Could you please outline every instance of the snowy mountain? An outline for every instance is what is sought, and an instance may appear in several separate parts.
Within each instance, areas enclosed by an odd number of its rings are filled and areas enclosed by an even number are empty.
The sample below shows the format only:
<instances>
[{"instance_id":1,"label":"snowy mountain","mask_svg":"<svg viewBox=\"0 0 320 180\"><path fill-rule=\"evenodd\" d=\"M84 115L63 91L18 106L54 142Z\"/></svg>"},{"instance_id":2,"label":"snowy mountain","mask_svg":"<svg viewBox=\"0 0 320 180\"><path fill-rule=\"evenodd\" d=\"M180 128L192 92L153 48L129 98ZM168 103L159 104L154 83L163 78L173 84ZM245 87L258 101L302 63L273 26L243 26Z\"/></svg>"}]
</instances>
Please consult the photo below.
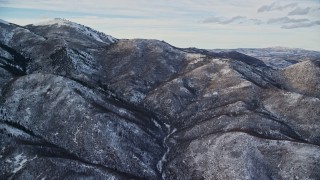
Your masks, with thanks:
<instances>
[{"instance_id":1,"label":"snowy mountain","mask_svg":"<svg viewBox=\"0 0 320 180\"><path fill-rule=\"evenodd\" d=\"M54 34L56 35L60 35L62 33L67 32L63 30L66 29L72 29L71 32L76 33L83 35L100 42L108 44L113 43L117 41L117 39L103 33L82 25L66 20L67 19L56 18L56 19L49 21L43 22L33 25L33 24L25 26L27 27L27 28L38 32L43 36L47 37L47 38ZM74 34L68 34L67 38L72 38Z\"/></svg>"},{"instance_id":2,"label":"snowy mountain","mask_svg":"<svg viewBox=\"0 0 320 180\"><path fill-rule=\"evenodd\" d=\"M306 51L297 49L259 49L207 50L192 48L177 48L162 41L141 39L117 39L79 24L62 19L55 19L44 23L22 26L0 21L0 179L178 179L320 179L320 173L320 100L320 63L317 52Z\"/></svg>"}]
</instances>

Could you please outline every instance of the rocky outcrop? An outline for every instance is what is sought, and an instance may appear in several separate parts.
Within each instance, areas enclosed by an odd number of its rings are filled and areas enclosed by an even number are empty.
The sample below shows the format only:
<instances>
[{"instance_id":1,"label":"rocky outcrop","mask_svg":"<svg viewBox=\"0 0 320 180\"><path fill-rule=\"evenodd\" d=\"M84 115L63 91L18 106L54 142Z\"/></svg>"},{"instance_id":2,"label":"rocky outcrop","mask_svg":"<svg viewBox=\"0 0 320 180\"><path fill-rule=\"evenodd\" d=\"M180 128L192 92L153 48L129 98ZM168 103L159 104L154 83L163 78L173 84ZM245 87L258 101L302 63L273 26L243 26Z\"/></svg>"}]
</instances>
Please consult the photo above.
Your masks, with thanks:
<instances>
[{"instance_id":1,"label":"rocky outcrop","mask_svg":"<svg viewBox=\"0 0 320 180\"><path fill-rule=\"evenodd\" d=\"M65 179L91 178L100 179L320 179L320 133L319 64L317 60L303 61L282 69L270 68L266 62L237 52L215 52L193 48L187 49L176 48L162 41L137 39L131 40L117 39L75 23L60 19L56 19L48 23L23 27L8 23L0 23L0 75L1 98L0 103L0 176L4 179L38 179L42 178Z\"/></svg>"}]
</instances>

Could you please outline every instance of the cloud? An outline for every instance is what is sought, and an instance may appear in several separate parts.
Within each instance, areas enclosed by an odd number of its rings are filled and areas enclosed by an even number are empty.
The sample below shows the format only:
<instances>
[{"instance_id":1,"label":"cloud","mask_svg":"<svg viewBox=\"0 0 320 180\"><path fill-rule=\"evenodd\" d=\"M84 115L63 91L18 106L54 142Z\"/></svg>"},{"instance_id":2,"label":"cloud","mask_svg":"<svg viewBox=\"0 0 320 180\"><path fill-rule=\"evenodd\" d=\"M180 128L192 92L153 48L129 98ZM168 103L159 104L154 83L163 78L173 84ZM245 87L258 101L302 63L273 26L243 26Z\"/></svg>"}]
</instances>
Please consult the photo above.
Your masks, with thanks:
<instances>
[{"instance_id":1,"label":"cloud","mask_svg":"<svg viewBox=\"0 0 320 180\"><path fill-rule=\"evenodd\" d=\"M270 5L265 5L260 7L260 8L256 11L260 13L261 12L271 11L271 9L275 6L275 2Z\"/></svg>"},{"instance_id":2,"label":"cloud","mask_svg":"<svg viewBox=\"0 0 320 180\"><path fill-rule=\"evenodd\" d=\"M213 17L203 20L202 23L210 23L225 24L230 24L236 22L240 20L244 20L247 18L243 16L234 16L234 17L226 19L227 18L219 17Z\"/></svg>"},{"instance_id":3,"label":"cloud","mask_svg":"<svg viewBox=\"0 0 320 180\"><path fill-rule=\"evenodd\" d=\"M310 7L302 8L298 7L296 8L287 15L305 15L309 13L311 9Z\"/></svg>"},{"instance_id":4,"label":"cloud","mask_svg":"<svg viewBox=\"0 0 320 180\"><path fill-rule=\"evenodd\" d=\"M259 13L273 11L280 11L284 10L288 8L292 8L297 6L298 5L297 3L293 3L287 4L280 6L282 5L277 5L277 3L275 2L269 5L265 5L260 7L257 11Z\"/></svg>"},{"instance_id":5,"label":"cloud","mask_svg":"<svg viewBox=\"0 0 320 180\"><path fill-rule=\"evenodd\" d=\"M259 25L263 23L262 20L256 19L250 19L248 20L254 23L252 24Z\"/></svg>"},{"instance_id":6,"label":"cloud","mask_svg":"<svg viewBox=\"0 0 320 180\"><path fill-rule=\"evenodd\" d=\"M199 22L201 23L208 24L212 23L213 24L219 24L224 25L233 24L237 24L254 25L260 25L264 23L263 20L254 18L249 18L245 16L235 16L231 18L219 17L214 17L208 18L202 21Z\"/></svg>"},{"instance_id":7,"label":"cloud","mask_svg":"<svg viewBox=\"0 0 320 180\"><path fill-rule=\"evenodd\" d=\"M304 18L300 19L296 19L287 17L280 17L282 18L277 18L269 19L267 23L268 24L280 24L282 25L281 28L286 29L304 28L310 27L318 25L320 25L320 20L312 21L311 21L308 19Z\"/></svg>"},{"instance_id":8,"label":"cloud","mask_svg":"<svg viewBox=\"0 0 320 180\"><path fill-rule=\"evenodd\" d=\"M282 17L280 18L273 18L268 20L267 24L283 24L296 23L300 23L307 22L310 20L305 18L303 19L295 19L286 17Z\"/></svg>"},{"instance_id":9,"label":"cloud","mask_svg":"<svg viewBox=\"0 0 320 180\"><path fill-rule=\"evenodd\" d=\"M296 23L292 24L284 25L280 28L286 29L289 29L302 28L310 27L318 25L320 25L320 21L311 21L307 22Z\"/></svg>"},{"instance_id":10,"label":"cloud","mask_svg":"<svg viewBox=\"0 0 320 180\"><path fill-rule=\"evenodd\" d=\"M225 20L220 23L222 24L229 24L235 22L239 20L246 19L246 17L242 16L237 16L233 17L230 19Z\"/></svg>"}]
</instances>

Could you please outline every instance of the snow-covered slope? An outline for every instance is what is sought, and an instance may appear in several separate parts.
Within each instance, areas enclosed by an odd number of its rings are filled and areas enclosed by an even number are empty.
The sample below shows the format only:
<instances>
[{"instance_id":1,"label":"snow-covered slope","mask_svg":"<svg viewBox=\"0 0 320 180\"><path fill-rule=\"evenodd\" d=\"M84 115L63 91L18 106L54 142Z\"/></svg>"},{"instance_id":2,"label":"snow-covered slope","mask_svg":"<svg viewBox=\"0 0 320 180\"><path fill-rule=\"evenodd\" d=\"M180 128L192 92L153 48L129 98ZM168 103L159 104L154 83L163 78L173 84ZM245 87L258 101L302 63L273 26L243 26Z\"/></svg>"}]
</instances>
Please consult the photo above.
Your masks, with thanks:
<instances>
[{"instance_id":1,"label":"snow-covered slope","mask_svg":"<svg viewBox=\"0 0 320 180\"><path fill-rule=\"evenodd\" d=\"M1 19L0 18L0 23L3 24L9 25L9 22L5 21Z\"/></svg>"},{"instance_id":2,"label":"snow-covered slope","mask_svg":"<svg viewBox=\"0 0 320 180\"><path fill-rule=\"evenodd\" d=\"M59 18L55 18L55 19L34 24L29 25L26 27L35 26L53 26L57 28L61 28L66 27L72 28L76 31L85 35L97 41L104 43L113 43L117 41L117 39L109 35L106 35L105 33L97 31L89 27L79 24L69 21L68 20Z\"/></svg>"}]
</instances>

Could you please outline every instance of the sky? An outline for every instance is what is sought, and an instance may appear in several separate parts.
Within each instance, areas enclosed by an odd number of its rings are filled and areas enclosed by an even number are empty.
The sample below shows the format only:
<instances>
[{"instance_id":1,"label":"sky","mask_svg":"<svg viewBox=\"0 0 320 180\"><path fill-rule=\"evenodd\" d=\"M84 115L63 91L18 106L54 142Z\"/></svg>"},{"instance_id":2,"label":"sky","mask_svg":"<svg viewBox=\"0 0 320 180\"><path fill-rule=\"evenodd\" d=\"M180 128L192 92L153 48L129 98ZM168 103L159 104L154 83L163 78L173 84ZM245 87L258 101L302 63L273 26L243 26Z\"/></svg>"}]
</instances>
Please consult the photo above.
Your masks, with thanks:
<instances>
[{"instance_id":1,"label":"sky","mask_svg":"<svg viewBox=\"0 0 320 180\"><path fill-rule=\"evenodd\" d=\"M64 18L74 22L88 26L117 38L131 39L135 38L154 39L163 40L177 47L194 47L207 49L224 48L258 48L278 46L296 48L301 48L320 51L320 0L116 0L14 0L0 0L0 19L20 25L34 24L56 18Z\"/></svg>"}]
</instances>

